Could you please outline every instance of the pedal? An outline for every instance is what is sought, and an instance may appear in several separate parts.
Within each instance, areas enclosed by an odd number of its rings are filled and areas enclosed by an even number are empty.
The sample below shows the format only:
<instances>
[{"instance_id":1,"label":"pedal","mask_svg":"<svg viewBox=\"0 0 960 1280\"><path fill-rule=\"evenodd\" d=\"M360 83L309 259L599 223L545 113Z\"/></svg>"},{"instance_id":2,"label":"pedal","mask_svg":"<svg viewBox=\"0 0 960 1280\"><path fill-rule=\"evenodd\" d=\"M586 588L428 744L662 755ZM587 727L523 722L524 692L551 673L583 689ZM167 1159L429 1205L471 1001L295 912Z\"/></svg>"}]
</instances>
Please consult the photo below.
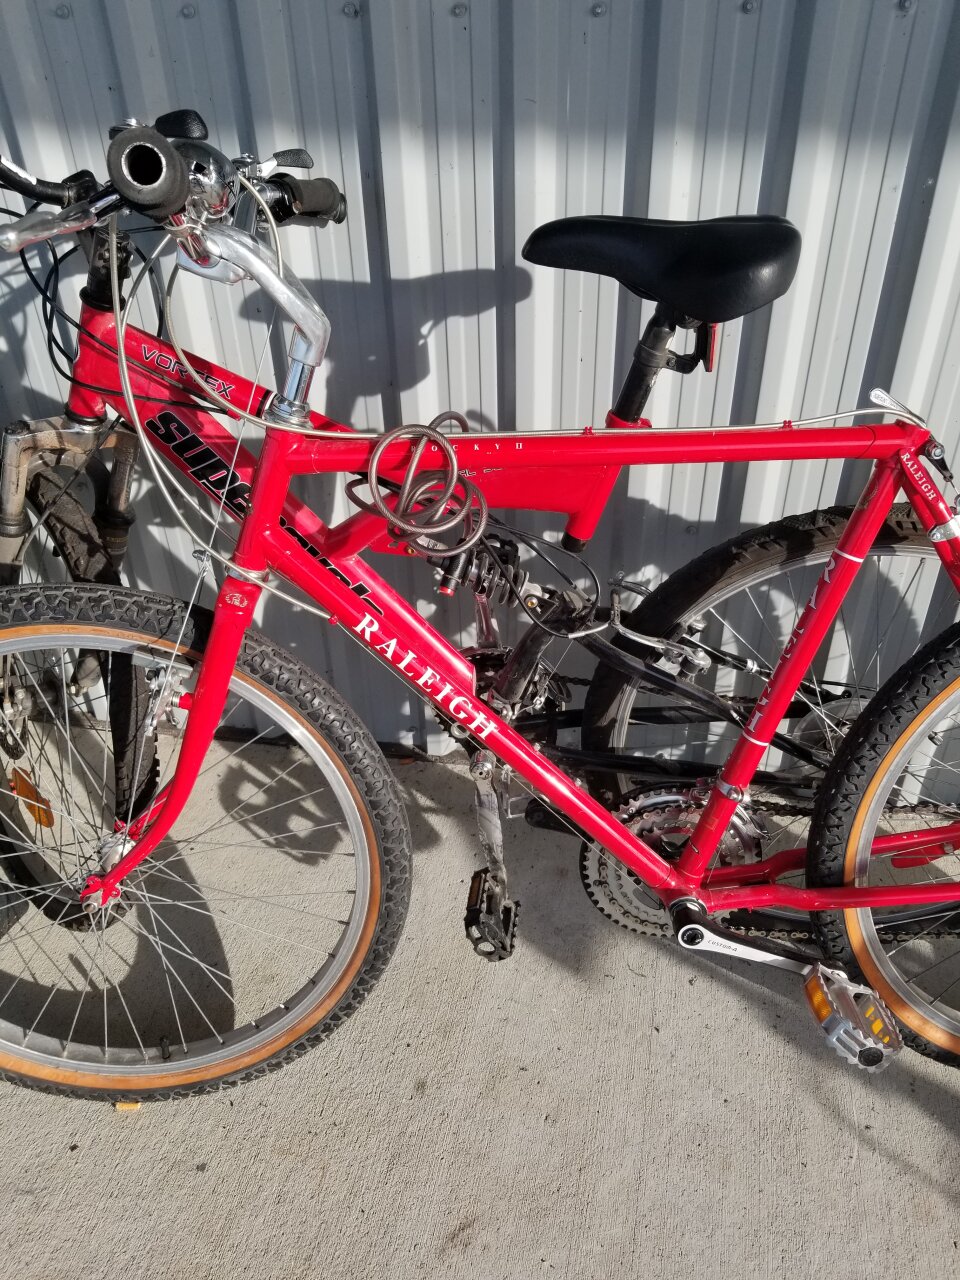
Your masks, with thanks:
<instances>
[{"instance_id":1,"label":"pedal","mask_svg":"<svg viewBox=\"0 0 960 1280\"><path fill-rule=\"evenodd\" d=\"M489 867L476 871L471 880L464 922L467 937L477 954L489 961L499 961L507 958L513 953L520 904L506 897L492 878Z\"/></svg>"},{"instance_id":2,"label":"pedal","mask_svg":"<svg viewBox=\"0 0 960 1280\"><path fill-rule=\"evenodd\" d=\"M902 1037L889 1010L871 988L854 982L840 971L829 968L818 962L812 966L804 982L805 993L811 1009L830 1045L839 1056L849 1063L867 1071L874 1072L884 1069L903 1046Z\"/></svg>"}]
</instances>

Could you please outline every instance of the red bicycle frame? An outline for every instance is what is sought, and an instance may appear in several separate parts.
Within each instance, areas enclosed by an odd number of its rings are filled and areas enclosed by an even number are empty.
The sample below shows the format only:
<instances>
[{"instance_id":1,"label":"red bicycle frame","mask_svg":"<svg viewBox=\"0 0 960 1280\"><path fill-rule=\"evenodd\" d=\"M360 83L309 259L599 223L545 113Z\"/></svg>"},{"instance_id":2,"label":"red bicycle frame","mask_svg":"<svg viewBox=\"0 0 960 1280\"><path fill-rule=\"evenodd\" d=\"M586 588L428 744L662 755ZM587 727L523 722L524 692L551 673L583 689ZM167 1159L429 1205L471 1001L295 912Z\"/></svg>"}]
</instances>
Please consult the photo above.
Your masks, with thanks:
<instances>
[{"instance_id":1,"label":"red bicycle frame","mask_svg":"<svg viewBox=\"0 0 960 1280\"><path fill-rule=\"evenodd\" d=\"M802 865L802 850L790 850L752 866L708 869L719 840L837 613L851 583L901 487L928 532L949 522L955 515L920 459L931 433L908 422L810 429L792 426L661 431L608 416L605 430L576 433L490 433L450 437L460 469L484 493L490 506L553 512L566 516L565 533L584 542L592 535L623 465L840 458L873 459L873 471L838 545L824 568L774 671L723 768L679 862L666 862L476 696L474 667L359 557L366 550L405 552L390 539L383 517L360 511L331 528L289 492L295 475L366 472L375 442L315 413L314 426L343 437L318 439L267 428L259 458L254 458L222 423L185 397L191 385L171 346L131 326L126 332L126 354L145 429L168 462L242 522L234 560L245 576L228 575L218 594L214 623L193 694L184 696L187 724L173 780L128 833L136 844L109 873L90 879L83 895L99 891L107 902L125 875L155 848L183 809L218 721L241 642L261 592L255 577L273 571L302 589L373 656L519 774L528 784L653 888L667 904L682 898L698 899L708 912L776 906L811 910L922 904L960 898L956 887L794 888L776 883L777 877ZM126 414L122 392L89 390L118 382L114 316L85 305L81 315L79 351L68 408L73 416L101 421L109 407ZM269 392L197 356L194 367L237 407L259 413ZM927 849L960 839L959 822L931 831L884 837L874 851ZM413 443L399 440L385 452L379 474L400 479L412 456ZM960 591L960 536L933 542L956 588Z\"/></svg>"}]
</instances>

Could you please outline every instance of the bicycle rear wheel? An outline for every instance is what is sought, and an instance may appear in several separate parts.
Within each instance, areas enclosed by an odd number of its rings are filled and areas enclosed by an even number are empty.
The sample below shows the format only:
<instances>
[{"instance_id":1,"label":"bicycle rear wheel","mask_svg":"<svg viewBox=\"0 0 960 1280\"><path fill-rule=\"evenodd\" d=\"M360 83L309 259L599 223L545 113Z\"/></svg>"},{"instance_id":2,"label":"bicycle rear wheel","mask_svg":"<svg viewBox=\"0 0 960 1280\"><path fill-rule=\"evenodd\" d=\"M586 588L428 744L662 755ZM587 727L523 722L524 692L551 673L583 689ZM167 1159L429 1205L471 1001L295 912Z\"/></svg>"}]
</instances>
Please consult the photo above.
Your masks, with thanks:
<instances>
[{"instance_id":1,"label":"bicycle rear wheel","mask_svg":"<svg viewBox=\"0 0 960 1280\"><path fill-rule=\"evenodd\" d=\"M120 585L120 576L105 549L97 526L72 485L66 489L67 480L55 470L40 470L27 484L27 508L32 527L21 567L15 573L15 580L21 584L72 581Z\"/></svg>"},{"instance_id":2,"label":"bicycle rear wheel","mask_svg":"<svg viewBox=\"0 0 960 1280\"><path fill-rule=\"evenodd\" d=\"M157 850L124 883L120 906L89 914L79 906L79 888L104 857L117 820L126 821L135 809L127 781L133 742L154 737L159 767L152 791L170 778L185 717L174 708L154 735L149 723L158 708L126 705L132 669L156 691L173 660L180 690L191 691L212 615L163 597L90 586L11 589L0 596L0 664L5 732L24 748L16 757L0 757L7 780L0 806L0 879L4 880L0 944L0 1073L20 1083L94 1097L166 1097L215 1088L263 1073L321 1040L360 1004L390 957L402 927L409 891L410 838L398 792L382 755L354 714L312 672L256 633L247 635L215 740L185 811ZM5 870L27 859L34 883L24 884Z\"/></svg>"},{"instance_id":3,"label":"bicycle rear wheel","mask_svg":"<svg viewBox=\"0 0 960 1280\"><path fill-rule=\"evenodd\" d=\"M708 646L715 659L707 669L690 677L695 684L722 695L745 712L758 698L823 567L835 549L851 512L849 508L835 508L786 519L745 533L705 553L670 576L638 605L626 621L637 632ZM906 655L957 618L958 598L934 550L908 505L894 507L878 535L831 630L780 728L801 744L831 759L851 724ZM627 677L600 663L593 676L584 705L583 742L588 749L636 756L636 770L593 775L591 787L612 806L640 784L663 778L693 780L715 774L739 736L739 726L682 707L640 689ZM806 795L811 801L824 769L773 747L763 759L753 793L784 798Z\"/></svg>"}]
</instances>

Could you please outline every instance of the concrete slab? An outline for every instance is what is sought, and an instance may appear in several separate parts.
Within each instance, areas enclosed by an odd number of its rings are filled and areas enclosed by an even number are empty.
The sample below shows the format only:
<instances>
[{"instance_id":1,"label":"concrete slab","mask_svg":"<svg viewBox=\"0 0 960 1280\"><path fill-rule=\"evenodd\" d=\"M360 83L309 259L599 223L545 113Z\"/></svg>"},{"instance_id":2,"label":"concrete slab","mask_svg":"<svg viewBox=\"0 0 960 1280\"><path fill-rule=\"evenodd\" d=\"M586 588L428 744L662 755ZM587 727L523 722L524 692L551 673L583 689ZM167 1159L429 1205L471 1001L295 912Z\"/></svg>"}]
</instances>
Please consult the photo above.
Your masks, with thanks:
<instances>
[{"instance_id":1,"label":"concrete slab","mask_svg":"<svg viewBox=\"0 0 960 1280\"><path fill-rule=\"evenodd\" d=\"M0 1087L5 1275L56 1280L78 1277L339 1277L350 1280L696 1277L951 1276L960 1270L956 1161L960 1076L908 1053L878 1078L848 1069L823 1048L790 974L685 956L672 944L625 935L593 910L578 883L575 840L512 824L508 849L523 910L519 951L512 961L492 966L476 958L463 939L461 916L475 856L470 784L462 768L413 762L396 768L410 805L417 852L412 910L397 955L373 998L327 1045L255 1085L192 1101L147 1105L134 1113Z\"/></svg>"}]
</instances>

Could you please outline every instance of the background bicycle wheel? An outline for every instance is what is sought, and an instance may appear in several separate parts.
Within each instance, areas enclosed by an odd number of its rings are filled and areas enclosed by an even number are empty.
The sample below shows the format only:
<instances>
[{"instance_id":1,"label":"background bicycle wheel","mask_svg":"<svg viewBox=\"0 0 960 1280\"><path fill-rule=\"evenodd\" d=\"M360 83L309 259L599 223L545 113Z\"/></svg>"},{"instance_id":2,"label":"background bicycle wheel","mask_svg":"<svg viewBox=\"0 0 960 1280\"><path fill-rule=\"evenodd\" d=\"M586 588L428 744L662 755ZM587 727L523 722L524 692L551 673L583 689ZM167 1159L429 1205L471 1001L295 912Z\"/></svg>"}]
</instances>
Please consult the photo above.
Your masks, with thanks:
<instances>
[{"instance_id":1,"label":"background bicycle wheel","mask_svg":"<svg viewBox=\"0 0 960 1280\"><path fill-rule=\"evenodd\" d=\"M54 178L86 165L101 173L108 125L185 104L198 108L228 155L302 144L349 195L350 217L341 228L284 231L285 252L331 316L334 336L315 402L333 416L369 427L426 420L448 406L489 427L574 430L602 420L647 310L610 280L525 267L518 251L533 227L556 216L591 212L691 219L758 211L786 214L801 228L805 244L794 288L770 310L723 327L717 374L663 379L648 412L660 426L763 420L850 408L879 383L928 415L950 451L960 436L960 385L950 353L960 349L960 110L956 69L960 55L960 7L951 0L823 0L708 0L703 4L570 0L399 0L391 4L319 0L205 0L198 3L5 0L0 13L0 48L11 50L0 86L0 147L17 161ZM706 547L750 525L854 496L864 476L861 464L832 462L646 469L625 477L591 551L602 577L619 568L651 582ZM448 740L387 673L358 662L333 629L295 623L288 611L270 604L266 629L332 680L380 738L444 749ZM0 416L55 412L64 392L46 362L38 306L18 261L0 263ZM210 287L190 280L180 327L188 346L250 373L256 368L271 316L255 291L217 289L214 307L202 305ZM145 492L126 572L131 583L184 594L193 582L188 543L155 496ZM439 608L428 568L390 563L386 573L430 615L455 631L471 623L469 599ZM926 601L924 590L896 604L890 667L916 648ZM304 486L326 516L344 510L321 482ZM285 346L274 332L263 372ZM76 277L63 294L75 302Z\"/></svg>"}]
</instances>

